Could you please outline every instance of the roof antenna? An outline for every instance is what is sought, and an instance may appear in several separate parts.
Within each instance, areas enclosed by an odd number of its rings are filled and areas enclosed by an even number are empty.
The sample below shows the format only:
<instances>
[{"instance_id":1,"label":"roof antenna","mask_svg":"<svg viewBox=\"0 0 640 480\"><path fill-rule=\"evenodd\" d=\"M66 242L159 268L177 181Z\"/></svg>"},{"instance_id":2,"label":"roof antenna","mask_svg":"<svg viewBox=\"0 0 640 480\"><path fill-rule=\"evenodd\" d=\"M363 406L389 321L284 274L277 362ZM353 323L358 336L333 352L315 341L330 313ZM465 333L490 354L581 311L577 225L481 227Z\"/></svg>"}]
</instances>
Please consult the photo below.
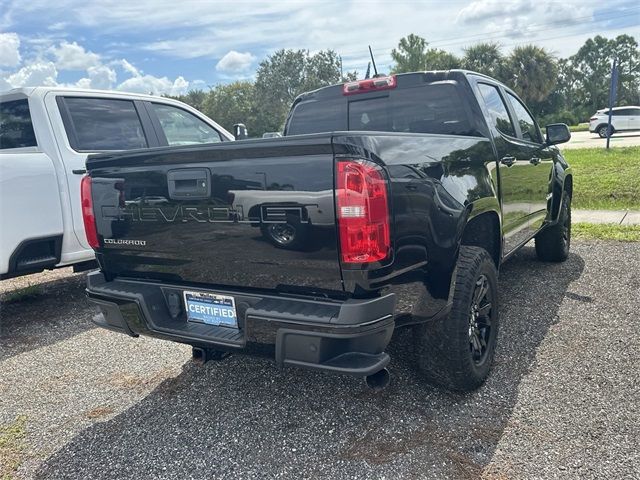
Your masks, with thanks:
<instances>
[{"instance_id":1,"label":"roof antenna","mask_svg":"<svg viewBox=\"0 0 640 480\"><path fill-rule=\"evenodd\" d=\"M374 78L378 77L378 74L377 69L372 51L372 50L369 44L368 49L369 47L370 56L371 58L374 71Z\"/></svg>"}]
</instances>

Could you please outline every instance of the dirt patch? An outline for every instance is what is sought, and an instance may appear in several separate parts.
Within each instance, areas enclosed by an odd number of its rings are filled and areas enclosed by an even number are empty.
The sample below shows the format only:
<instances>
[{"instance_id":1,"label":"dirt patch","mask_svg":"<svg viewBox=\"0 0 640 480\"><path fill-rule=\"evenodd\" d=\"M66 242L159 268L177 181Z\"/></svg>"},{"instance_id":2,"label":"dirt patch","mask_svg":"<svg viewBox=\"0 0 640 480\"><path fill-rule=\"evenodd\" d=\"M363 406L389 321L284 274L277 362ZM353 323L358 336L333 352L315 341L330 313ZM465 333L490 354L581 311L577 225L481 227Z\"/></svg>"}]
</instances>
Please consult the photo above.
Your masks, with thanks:
<instances>
[{"instance_id":1,"label":"dirt patch","mask_svg":"<svg viewBox=\"0 0 640 480\"><path fill-rule=\"evenodd\" d=\"M168 368L164 368L149 376L142 376L126 373L118 373L114 374L109 378L108 382L111 386L127 390L135 390L139 392L143 392L148 390L165 379L173 374L173 369Z\"/></svg>"},{"instance_id":2,"label":"dirt patch","mask_svg":"<svg viewBox=\"0 0 640 480\"><path fill-rule=\"evenodd\" d=\"M85 416L90 419L99 419L110 415L114 413L113 407L105 406L100 406L85 412Z\"/></svg>"}]
</instances>

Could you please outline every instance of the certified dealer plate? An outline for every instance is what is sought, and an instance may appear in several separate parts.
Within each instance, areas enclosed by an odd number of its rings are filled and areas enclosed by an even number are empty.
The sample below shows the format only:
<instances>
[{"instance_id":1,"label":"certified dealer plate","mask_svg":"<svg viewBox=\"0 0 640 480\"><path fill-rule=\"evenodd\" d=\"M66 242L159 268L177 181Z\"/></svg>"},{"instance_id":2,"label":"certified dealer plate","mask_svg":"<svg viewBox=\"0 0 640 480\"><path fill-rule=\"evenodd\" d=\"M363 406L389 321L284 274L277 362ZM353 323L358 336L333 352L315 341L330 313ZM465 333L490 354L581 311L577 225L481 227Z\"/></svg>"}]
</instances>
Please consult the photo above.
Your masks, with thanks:
<instances>
[{"instance_id":1,"label":"certified dealer plate","mask_svg":"<svg viewBox=\"0 0 640 480\"><path fill-rule=\"evenodd\" d=\"M237 327L237 318L234 298L230 296L226 296L202 292L184 291L184 297L188 321L198 322L213 325Z\"/></svg>"}]
</instances>

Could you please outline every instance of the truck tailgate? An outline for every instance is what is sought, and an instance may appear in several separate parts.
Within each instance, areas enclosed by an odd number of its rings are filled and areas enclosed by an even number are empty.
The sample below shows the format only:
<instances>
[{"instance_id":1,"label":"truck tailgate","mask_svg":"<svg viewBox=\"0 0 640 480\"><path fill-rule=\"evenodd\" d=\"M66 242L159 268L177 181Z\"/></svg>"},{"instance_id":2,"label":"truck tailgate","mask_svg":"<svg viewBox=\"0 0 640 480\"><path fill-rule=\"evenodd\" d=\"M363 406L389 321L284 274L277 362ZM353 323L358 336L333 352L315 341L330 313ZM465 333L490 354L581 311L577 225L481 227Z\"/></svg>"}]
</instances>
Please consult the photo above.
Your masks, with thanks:
<instances>
[{"instance_id":1,"label":"truck tailgate","mask_svg":"<svg viewBox=\"0 0 640 480\"><path fill-rule=\"evenodd\" d=\"M300 287L334 291L343 291L337 245L334 199L334 166L330 135L307 138L233 142L213 146L172 149L91 157L87 163L92 179L92 195L100 246L97 253L104 270L115 276L138 277L213 285L249 287L293 291Z\"/></svg>"}]
</instances>

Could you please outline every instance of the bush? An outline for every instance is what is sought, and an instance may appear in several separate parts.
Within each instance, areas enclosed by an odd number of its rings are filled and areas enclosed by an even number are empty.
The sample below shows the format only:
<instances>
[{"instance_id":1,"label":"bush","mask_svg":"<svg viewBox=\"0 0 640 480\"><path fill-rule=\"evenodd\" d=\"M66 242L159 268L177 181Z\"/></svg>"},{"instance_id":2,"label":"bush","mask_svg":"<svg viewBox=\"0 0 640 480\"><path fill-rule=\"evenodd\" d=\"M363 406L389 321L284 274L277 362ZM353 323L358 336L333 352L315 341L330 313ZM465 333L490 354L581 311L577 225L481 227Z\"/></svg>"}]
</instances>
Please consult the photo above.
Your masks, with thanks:
<instances>
[{"instance_id":1,"label":"bush","mask_svg":"<svg viewBox=\"0 0 640 480\"><path fill-rule=\"evenodd\" d=\"M570 111L565 110L561 110L561 111L542 116L540 119L540 123L543 127L546 125L554 123L564 123L568 125L577 125L581 120L579 116L574 113Z\"/></svg>"}]
</instances>

